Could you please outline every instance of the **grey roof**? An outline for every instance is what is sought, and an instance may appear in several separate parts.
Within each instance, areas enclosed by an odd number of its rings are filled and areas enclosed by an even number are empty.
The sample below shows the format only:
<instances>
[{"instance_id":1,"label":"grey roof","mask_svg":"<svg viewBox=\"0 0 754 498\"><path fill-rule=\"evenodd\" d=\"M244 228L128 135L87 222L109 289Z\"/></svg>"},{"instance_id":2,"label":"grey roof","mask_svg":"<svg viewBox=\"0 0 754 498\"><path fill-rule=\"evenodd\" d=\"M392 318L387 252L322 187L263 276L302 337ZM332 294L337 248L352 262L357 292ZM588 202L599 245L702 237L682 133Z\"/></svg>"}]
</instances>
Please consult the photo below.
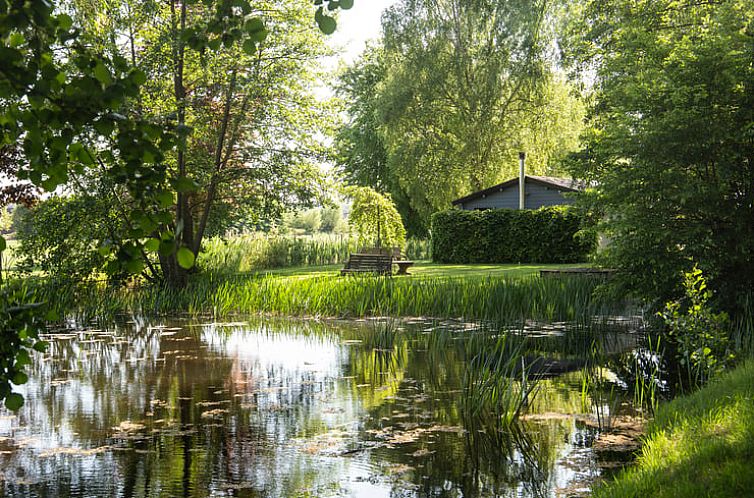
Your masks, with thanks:
<instances>
[{"instance_id":1,"label":"grey roof","mask_svg":"<svg viewBox=\"0 0 754 498\"><path fill-rule=\"evenodd\" d=\"M561 178L545 176L525 175L526 182L537 183L546 186L554 187L559 190L573 192L584 189L584 184L573 179L569 178ZM483 197L510 187L517 186L520 178L516 177L496 185L470 194L464 197L452 201L452 205L457 205L479 198Z\"/></svg>"}]
</instances>

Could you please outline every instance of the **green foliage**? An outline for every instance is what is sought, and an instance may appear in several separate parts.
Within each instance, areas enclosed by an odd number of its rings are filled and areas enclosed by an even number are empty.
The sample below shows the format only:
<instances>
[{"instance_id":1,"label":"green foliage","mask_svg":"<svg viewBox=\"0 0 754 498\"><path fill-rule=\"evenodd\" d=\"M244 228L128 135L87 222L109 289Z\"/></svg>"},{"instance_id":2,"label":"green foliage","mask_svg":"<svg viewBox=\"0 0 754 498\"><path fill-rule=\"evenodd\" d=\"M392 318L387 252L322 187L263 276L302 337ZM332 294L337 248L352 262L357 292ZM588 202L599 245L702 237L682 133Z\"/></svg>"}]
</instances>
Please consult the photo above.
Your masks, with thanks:
<instances>
[{"instance_id":1,"label":"green foliage","mask_svg":"<svg viewBox=\"0 0 754 498\"><path fill-rule=\"evenodd\" d=\"M297 212L293 214L287 224L291 228L300 230L307 234L313 234L319 231L322 222L320 210L316 209L309 209L309 210Z\"/></svg>"},{"instance_id":2,"label":"green foliage","mask_svg":"<svg viewBox=\"0 0 754 498\"><path fill-rule=\"evenodd\" d=\"M618 281L657 308L683 294L677 275L690 269L691 261L697 261L716 293L720 306L736 312L738 297L754 287L754 157L754 65L754 11L749 0L731 0L711 2L679 2L671 0L575 0L569 13L571 39L563 42L575 64L588 71L594 90L588 146L573 172L599 186L594 195L594 207L605 221L602 230L612 242L606 253L606 264L621 269Z\"/></svg>"},{"instance_id":3,"label":"green foliage","mask_svg":"<svg viewBox=\"0 0 754 498\"><path fill-rule=\"evenodd\" d=\"M401 218L392 201L388 196L379 193L368 187L352 187L347 190L347 193L353 201L349 215L349 224L359 243L363 247L385 247L390 248L395 247L403 249L406 235Z\"/></svg>"},{"instance_id":4,"label":"green foliage","mask_svg":"<svg viewBox=\"0 0 754 498\"><path fill-rule=\"evenodd\" d=\"M410 233L425 236L432 213L449 207L452 200L510 177L516 169L518 151L529 151L529 171L541 174L553 174L559 158L576 147L583 116L583 106L563 76L553 71L548 48L553 38L549 25L551 3L532 1L503 2L454 0L443 2L399 1L383 15L383 39L341 76L339 90L345 100L350 119L337 138L338 160L350 181L391 193Z\"/></svg>"},{"instance_id":5,"label":"green foliage","mask_svg":"<svg viewBox=\"0 0 754 498\"><path fill-rule=\"evenodd\" d=\"M159 252L165 277L181 281L176 251L182 247L197 253L222 179L239 185L230 156L242 163L284 164L285 146L271 152L279 140L269 140L269 133L258 133L260 152L252 158L239 157L232 144L239 142L240 123L253 113L255 118L275 116L279 124L292 114L290 104L303 101L285 94L285 109L265 109L257 105L272 94L260 95L259 88L293 89L297 98L311 79L294 77L290 85L275 81L274 75L288 75L312 62L321 43L310 30L293 28L285 22L311 20L311 2L303 0L267 5L245 0L221 0L206 2L129 3L123 2L68 4L58 13L50 2L0 2L0 146L20 146L22 160L16 176L50 192L65 184L79 186L94 177L113 191L123 218L133 222L111 244L109 271L138 273L147 266L153 278L160 276L149 262L142 240L156 236L162 241ZM351 1L316 0L319 28L330 33L335 26L332 18L322 12L351 7ZM302 56L276 53L272 38L298 37L294 46L311 50ZM302 187L298 182L270 181L271 166L260 180L271 193L275 183ZM270 74L259 74L267 54L279 63ZM190 161L202 171L188 171L186 159L199 147L206 153ZM201 199L188 198L196 193L201 179L207 187ZM307 163L299 172L312 171L309 161L289 161L295 164ZM191 209L201 212L194 230ZM318 119L308 116L304 119L315 124ZM202 132L214 128L209 138ZM239 117L238 108L249 113ZM189 86L193 99L186 99Z\"/></svg>"},{"instance_id":6,"label":"green foliage","mask_svg":"<svg viewBox=\"0 0 754 498\"><path fill-rule=\"evenodd\" d=\"M322 208L320 211L320 218L321 222L319 227L321 231L327 233L342 232L345 223L342 215L342 211L340 207L336 207L334 208Z\"/></svg>"},{"instance_id":7,"label":"green foliage","mask_svg":"<svg viewBox=\"0 0 754 498\"><path fill-rule=\"evenodd\" d=\"M703 385L711 378L721 372L732 363L734 357L729 348L729 319L727 313L714 313L710 301L713 296L700 269L696 267L690 272L684 272L683 285L686 296L685 301L668 302L660 315L668 329L670 340L676 345L679 363L688 374L688 381L691 386Z\"/></svg>"},{"instance_id":8,"label":"green foliage","mask_svg":"<svg viewBox=\"0 0 754 498\"><path fill-rule=\"evenodd\" d=\"M112 240L111 234L121 230L122 221L112 210L108 199L99 199L89 196L71 196L69 197L52 197L38 204L30 210L23 210L24 219L19 222L16 236L21 244L17 250L21 258L19 266L29 271L40 270L47 276L56 281L78 281L92 277L105 270L105 266L108 260L99 249L98 241Z\"/></svg>"},{"instance_id":9,"label":"green foliage","mask_svg":"<svg viewBox=\"0 0 754 498\"><path fill-rule=\"evenodd\" d=\"M44 310L40 304L33 304L36 300L35 294L22 284L14 283L10 284L4 283L0 288L0 398L8 409L15 411L23 405L23 398L19 393L14 393L12 385L23 385L28 379L25 369L31 362L31 353L36 352L44 352L47 346L45 341L40 340L39 335L44 329Z\"/></svg>"},{"instance_id":10,"label":"green foliage","mask_svg":"<svg viewBox=\"0 0 754 498\"><path fill-rule=\"evenodd\" d=\"M444 263L564 263L585 261L596 245L594 234L583 230L583 218L572 208L564 206L542 208L535 210L519 210L505 209L472 211L453 209L437 213L432 218L432 255L434 261Z\"/></svg>"}]
</instances>

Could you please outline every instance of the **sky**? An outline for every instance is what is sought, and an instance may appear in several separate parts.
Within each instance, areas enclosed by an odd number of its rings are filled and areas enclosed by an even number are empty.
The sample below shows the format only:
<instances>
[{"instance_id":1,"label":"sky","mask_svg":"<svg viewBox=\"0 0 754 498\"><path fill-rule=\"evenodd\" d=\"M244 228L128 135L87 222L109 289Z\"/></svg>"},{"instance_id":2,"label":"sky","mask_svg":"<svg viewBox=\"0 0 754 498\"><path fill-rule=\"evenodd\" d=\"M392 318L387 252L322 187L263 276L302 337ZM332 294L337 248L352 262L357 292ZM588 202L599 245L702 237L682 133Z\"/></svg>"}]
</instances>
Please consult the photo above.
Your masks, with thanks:
<instances>
[{"instance_id":1,"label":"sky","mask_svg":"<svg viewBox=\"0 0 754 498\"><path fill-rule=\"evenodd\" d=\"M381 12L397 2L397 0L355 0L352 8L348 10L340 10L338 16L338 26L336 31L330 38L330 44L334 47L342 46L344 50L342 57L345 62L349 63L356 59L363 50L367 41L379 37L381 28L380 24Z\"/></svg>"}]
</instances>

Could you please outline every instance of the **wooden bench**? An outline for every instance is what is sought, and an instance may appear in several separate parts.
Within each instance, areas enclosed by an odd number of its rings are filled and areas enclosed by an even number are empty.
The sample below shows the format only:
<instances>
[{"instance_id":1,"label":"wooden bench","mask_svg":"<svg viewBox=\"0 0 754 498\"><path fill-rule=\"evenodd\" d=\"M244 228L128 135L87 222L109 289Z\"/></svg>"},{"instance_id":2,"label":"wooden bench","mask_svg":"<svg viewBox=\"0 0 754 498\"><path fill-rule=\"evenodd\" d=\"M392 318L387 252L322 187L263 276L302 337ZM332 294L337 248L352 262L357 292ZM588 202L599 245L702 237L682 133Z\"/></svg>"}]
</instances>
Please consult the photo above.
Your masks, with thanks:
<instances>
[{"instance_id":1,"label":"wooden bench","mask_svg":"<svg viewBox=\"0 0 754 498\"><path fill-rule=\"evenodd\" d=\"M391 275L393 260L391 255L387 254L363 254L355 253L350 255L349 259L345 267L341 271L341 275L345 275L361 273L374 273L382 275Z\"/></svg>"},{"instance_id":2,"label":"wooden bench","mask_svg":"<svg viewBox=\"0 0 754 498\"><path fill-rule=\"evenodd\" d=\"M408 270L414 263L413 261L405 260L397 260L392 262L394 263L392 264L396 264L398 267L397 275L409 275Z\"/></svg>"}]
</instances>

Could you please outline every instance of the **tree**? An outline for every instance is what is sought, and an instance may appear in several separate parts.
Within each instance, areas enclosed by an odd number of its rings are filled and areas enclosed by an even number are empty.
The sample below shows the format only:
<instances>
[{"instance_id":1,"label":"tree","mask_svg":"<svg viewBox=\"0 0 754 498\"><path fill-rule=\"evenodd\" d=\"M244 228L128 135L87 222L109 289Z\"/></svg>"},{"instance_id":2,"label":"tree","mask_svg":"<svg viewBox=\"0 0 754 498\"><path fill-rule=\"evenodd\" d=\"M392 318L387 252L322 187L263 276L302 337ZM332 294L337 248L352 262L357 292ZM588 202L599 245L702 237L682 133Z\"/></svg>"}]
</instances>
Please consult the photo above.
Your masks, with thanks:
<instances>
[{"instance_id":1,"label":"tree","mask_svg":"<svg viewBox=\"0 0 754 498\"><path fill-rule=\"evenodd\" d=\"M52 281L60 285L64 283L77 283L96 277L101 277L107 261L99 250L99 244L109 239L111 233L120 233L124 228L118 214L111 206L112 199L106 196L98 197L89 195L61 197L56 196L38 203L33 208L23 211L23 219L19 221L16 236L21 245L16 249L22 256L19 266L29 271L39 269Z\"/></svg>"},{"instance_id":2,"label":"tree","mask_svg":"<svg viewBox=\"0 0 754 498\"><path fill-rule=\"evenodd\" d=\"M202 238L186 231L189 206L187 194L197 187L186 174L187 138L192 129L186 122L187 89L183 77L187 51L190 57L237 45L252 54L268 35L262 15L246 0L222 0L212 3L212 10L202 2L187 0L164 5L149 3L155 10L170 8L169 27L173 42L159 45L173 56L174 66L163 68L174 78L174 112L149 117L141 112L142 98L141 88L147 81L147 74L137 66L133 30L124 35L130 42L130 58L90 42L68 12L55 12L52 3L39 1L0 1L0 147L19 147L22 152L15 177L48 191L95 171L106 180L101 184L110 190L126 229L122 237L112 241L108 269L112 272L140 273L146 266L153 277L159 274L147 252L157 252L164 263L162 269L174 284L180 282L183 269L191 267ZM1 290L0 314L3 337L0 350L0 397L9 409L17 409L22 401L9 385L25 383L24 365L28 364L28 350L39 344L40 314L37 306L25 306L34 296L22 290L4 286ZM326 12L351 7L353 0L314 0L316 21L323 33L334 32L337 22ZM215 148L215 172L227 144L223 141ZM109 31L111 47L120 41L118 33ZM200 12L196 25L188 26L185 21ZM202 217L197 234L201 234L207 224ZM127 15L131 29L137 20ZM135 3L118 4L130 9ZM238 73L231 72L230 79L239 78ZM0 252L6 242L0 238Z\"/></svg>"},{"instance_id":3,"label":"tree","mask_svg":"<svg viewBox=\"0 0 754 498\"><path fill-rule=\"evenodd\" d=\"M367 187L351 187L345 192L353 201L348 219L352 230L356 234L359 244L364 247L368 246L382 248L386 247L390 248L395 247L402 249L405 244L405 231L399 214L390 198Z\"/></svg>"},{"instance_id":4,"label":"tree","mask_svg":"<svg viewBox=\"0 0 754 498\"><path fill-rule=\"evenodd\" d=\"M336 142L347 179L392 193L408 225L426 229L431 213L448 207L453 199L490 185L514 174L519 150L529 151L531 173L553 173L555 160L576 147L582 119L582 106L563 77L554 72L551 54L552 30L549 21L552 2L541 0L509 2L445 0L403 0L387 12L383 20L384 39L342 75L340 93L347 98L350 120Z\"/></svg>"},{"instance_id":5,"label":"tree","mask_svg":"<svg viewBox=\"0 0 754 498\"><path fill-rule=\"evenodd\" d=\"M594 208L605 215L603 229L612 240L605 261L621 269L621 283L658 307L684 294L678 276L691 270L697 262L722 307L734 309L739 298L754 289L754 84L754 10L748 0L729 0L718 2L679 2L667 0L618 1L612 2L573 2L571 42L566 45L576 68L586 68L596 75L588 146L574 166L575 173L598 186L593 192ZM583 26L591 27L584 40Z\"/></svg>"},{"instance_id":6,"label":"tree","mask_svg":"<svg viewBox=\"0 0 754 498\"><path fill-rule=\"evenodd\" d=\"M321 220L320 231L327 233L331 233L340 232L344 224L341 207L325 207L320 210L320 216Z\"/></svg>"}]
</instances>

